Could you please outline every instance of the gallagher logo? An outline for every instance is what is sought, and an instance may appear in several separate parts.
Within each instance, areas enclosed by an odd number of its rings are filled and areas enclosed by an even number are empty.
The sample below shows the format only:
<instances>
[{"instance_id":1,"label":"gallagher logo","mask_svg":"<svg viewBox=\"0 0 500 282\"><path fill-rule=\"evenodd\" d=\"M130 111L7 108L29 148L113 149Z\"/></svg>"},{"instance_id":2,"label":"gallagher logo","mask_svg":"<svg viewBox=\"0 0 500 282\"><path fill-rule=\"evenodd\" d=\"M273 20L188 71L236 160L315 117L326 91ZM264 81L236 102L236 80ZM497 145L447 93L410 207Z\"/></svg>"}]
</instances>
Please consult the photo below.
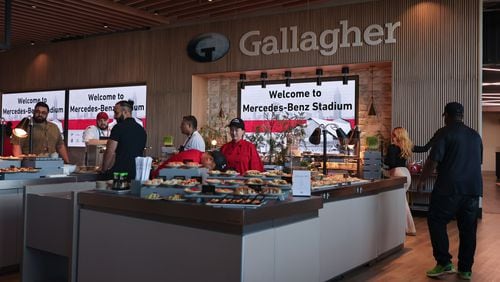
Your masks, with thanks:
<instances>
[{"instance_id":1,"label":"gallagher logo","mask_svg":"<svg viewBox=\"0 0 500 282\"><path fill-rule=\"evenodd\" d=\"M195 61L200 62L211 62L216 61L221 58L225 56L229 50L230 46L229 40L223 35L218 33L206 33L197 36L188 42L187 50L189 57Z\"/></svg>"}]
</instances>

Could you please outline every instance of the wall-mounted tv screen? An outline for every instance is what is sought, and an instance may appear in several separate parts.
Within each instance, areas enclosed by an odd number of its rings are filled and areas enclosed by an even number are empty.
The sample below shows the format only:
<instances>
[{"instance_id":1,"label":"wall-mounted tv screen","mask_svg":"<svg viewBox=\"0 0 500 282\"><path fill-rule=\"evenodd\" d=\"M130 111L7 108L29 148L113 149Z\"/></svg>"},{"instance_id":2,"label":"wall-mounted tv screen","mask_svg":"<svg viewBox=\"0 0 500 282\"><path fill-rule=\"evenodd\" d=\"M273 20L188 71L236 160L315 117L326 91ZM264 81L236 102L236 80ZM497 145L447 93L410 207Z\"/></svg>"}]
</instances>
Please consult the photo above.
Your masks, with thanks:
<instances>
[{"instance_id":1,"label":"wall-mounted tv screen","mask_svg":"<svg viewBox=\"0 0 500 282\"><path fill-rule=\"evenodd\" d=\"M240 116L245 122L246 131L249 136L259 132L264 138L271 134L277 134L297 125L305 125L303 137L299 147L299 151L322 152L322 145L315 145L310 143L308 138L320 124L326 125L326 130L331 133L327 136L328 153L336 153L338 148L335 128L340 127L346 134L357 124L358 100L358 76L350 76L345 85L342 77L334 77L322 78L320 83L315 79L303 79L291 80L288 87L285 81L267 81L264 88L262 82L250 82L239 88L239 108ZM266 152L269 148L269 142L261 142L258 146L259 152Z\"/></svg>"},{"instance_id":2,"label":"wall-mounted tv screen","mask_svg":"<svg viewBox=\"0 0 500 282\"><path fill-rule=\"evenodd\" d=\"M85 129L89 126L96 125L96 117L99 112L106 112L111 120L114 116L114 105L121 100L130 100L134 101L134 109L132 113L137 122L146 127L146 85L136 85L134 86L106 87L100 88L73 89L69 91L68 128L68 146L73 147L84 147L85 145L82 137ZM113 120L110 124L110 129L117 122Z\"/></svg>"},{"instance_id":3,"label":"wall-mounted tv screen","mask_svg":"<svg viewBox=\"0 0 500 282\"><path fill-rule=\"evenodd\" d=\"M63 128L65 113L65 90L56 90L52 91L23 92L15 93L4 93L2 96L2 117L8 122L12 122L12 126L15 127L19 121L26 117L32 117L36 103L41 102L45 102L49 107L49 113L47 120L55 123L58 127L61 133L63 132Z\"/></svg>"}]
</instances>

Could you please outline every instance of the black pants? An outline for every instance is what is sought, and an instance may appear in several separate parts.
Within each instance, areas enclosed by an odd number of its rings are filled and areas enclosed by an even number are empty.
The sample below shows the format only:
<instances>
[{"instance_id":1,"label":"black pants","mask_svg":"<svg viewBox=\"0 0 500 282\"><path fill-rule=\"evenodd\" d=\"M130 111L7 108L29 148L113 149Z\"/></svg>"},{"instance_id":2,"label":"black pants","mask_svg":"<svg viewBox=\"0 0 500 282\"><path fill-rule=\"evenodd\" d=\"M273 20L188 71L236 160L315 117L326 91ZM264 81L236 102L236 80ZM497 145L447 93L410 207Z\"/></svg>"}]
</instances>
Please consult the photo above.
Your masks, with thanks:
<instances>
[{"instance_id":1,"label":"black pants","mask_svg":"<svg viewBox=\"0 0 500 282\"><path fill-rule=\"evenodd\" d=\"M455 195L437 195L433 193L431 198L430 207L428 215L428 224L431 241L433 249L433 255L438 264L444 266L450 263L452 257L449 252L449 243L447 231L447 224L456 216L459 233L460 244L459 242L458 271L470 272L473 264L476 245L476 238L477 222L479 207L479 196Z\"/></svg>"}]
</instances>

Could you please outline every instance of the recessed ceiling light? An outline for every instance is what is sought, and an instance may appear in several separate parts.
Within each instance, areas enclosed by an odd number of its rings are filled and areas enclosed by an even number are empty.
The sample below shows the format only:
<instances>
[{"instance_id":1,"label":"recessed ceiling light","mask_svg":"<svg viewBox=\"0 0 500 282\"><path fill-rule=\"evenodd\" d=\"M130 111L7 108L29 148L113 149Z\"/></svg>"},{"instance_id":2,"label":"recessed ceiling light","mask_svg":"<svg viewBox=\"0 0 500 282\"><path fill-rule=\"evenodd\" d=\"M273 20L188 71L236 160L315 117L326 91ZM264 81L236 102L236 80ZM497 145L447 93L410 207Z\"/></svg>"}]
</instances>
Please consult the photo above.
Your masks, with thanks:
<instances>
[{"instance_id":1,"label":"recessed ceiling light","mask_svg":"<svg viewBox=\"0 0 500 282\"><path fill-rule=\"evenodd\" d=\"M33 41L30 41L30 45L33 46L35 45L35 41L31 40Z\"/></svg>"},{"instance_id":2,"label":"recessed ceiling light","mask_svg":"<svg viewBox=\"0 0 500 282\"><path fill-rule=\"evenodd\" d=\"M159 15L158 11L154 11L154 15L157 16Z\"/></svg>"},{"instance_id":3,"label":"recessed ceiling light","mask_svg":"<svg viewBox=\"0 0 500 282\"><path fill-rule=\"evenodd\" d=\"M106 24L103 24L103 27L106 29L110 27Z\"/></svg>"},{"instance_id":4,"label":"recessed ceiling light","mask_svg":"<svg viewBox=\"0 0 500 282\"><path fill-rule=\"evenodd\" d=\"M36 9L38 7L35 5L30 6L34 9Z\"/></svg>"}]
</instances>

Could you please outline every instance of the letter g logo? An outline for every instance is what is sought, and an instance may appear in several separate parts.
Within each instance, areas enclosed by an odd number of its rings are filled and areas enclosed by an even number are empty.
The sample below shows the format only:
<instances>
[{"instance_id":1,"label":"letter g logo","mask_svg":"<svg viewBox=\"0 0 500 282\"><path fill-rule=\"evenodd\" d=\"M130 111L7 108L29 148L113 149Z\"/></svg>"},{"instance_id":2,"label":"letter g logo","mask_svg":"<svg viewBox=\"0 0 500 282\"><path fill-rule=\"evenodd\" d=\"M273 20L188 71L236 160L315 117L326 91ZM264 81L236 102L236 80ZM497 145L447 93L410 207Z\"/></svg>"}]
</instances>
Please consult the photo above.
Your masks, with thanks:
<instances>
[{"instance_id":1,"label":"letter g logo","mask_svg":"<svg viewBox=\"0 0 500 282\"><path fill-rule=\"evenodd\" d=\"M206 33L197 36L188 42L187 50L189 57L195 61L200 62L212 62L217 60L223 57L229 51L230 45L229 41L224 35L217 33Z\"/></svg>"}]
</instances>

